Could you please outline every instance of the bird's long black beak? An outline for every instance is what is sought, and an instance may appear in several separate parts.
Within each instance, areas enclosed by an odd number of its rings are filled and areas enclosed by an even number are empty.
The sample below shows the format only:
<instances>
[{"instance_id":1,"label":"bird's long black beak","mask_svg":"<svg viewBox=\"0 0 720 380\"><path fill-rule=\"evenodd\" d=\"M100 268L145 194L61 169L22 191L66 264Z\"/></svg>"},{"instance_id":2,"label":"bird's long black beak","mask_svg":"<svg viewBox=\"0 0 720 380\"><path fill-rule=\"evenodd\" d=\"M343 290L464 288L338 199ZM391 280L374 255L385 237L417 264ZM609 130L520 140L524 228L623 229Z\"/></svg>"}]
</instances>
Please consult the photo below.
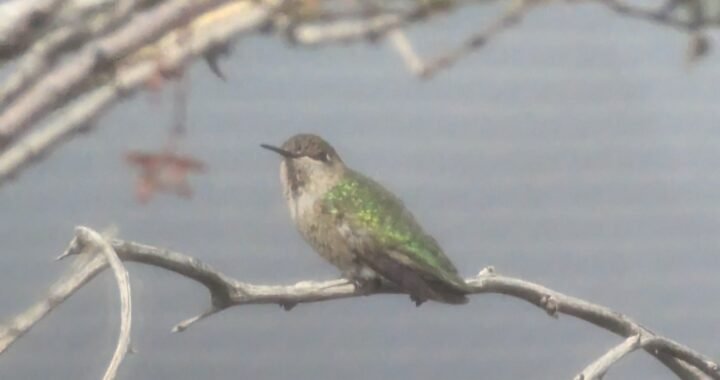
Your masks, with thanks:
<instances>
[{"instance_id":1,"label":"bird's long black beak","mask_svg":"<svg viewBox=\"0 0 720 380\"><path fill-rule=\"evenodd\" d=\"M261 147L277 153L286 158L296 158L299 156L296 154L288 151L271 145L265 144L260 144Z\"/></svg>"}]
</instances>

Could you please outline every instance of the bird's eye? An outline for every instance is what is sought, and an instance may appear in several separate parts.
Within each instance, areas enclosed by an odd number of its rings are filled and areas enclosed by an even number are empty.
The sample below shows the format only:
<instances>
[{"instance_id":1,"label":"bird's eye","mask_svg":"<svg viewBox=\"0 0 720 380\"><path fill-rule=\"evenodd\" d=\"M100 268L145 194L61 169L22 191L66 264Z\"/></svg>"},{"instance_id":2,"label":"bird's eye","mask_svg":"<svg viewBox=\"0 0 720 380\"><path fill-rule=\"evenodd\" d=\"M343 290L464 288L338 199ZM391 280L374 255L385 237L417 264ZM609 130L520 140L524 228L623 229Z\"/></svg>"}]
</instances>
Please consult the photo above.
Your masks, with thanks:
<instances>
[{"instance_id":1,"label":"bird's eye","mask_svg":"<svg viewBox=\"0 0 720 380\"><path fill-rule=\"evenodd\" d=\"M321 152L311 157L314 159L324 162L329 162L331 157L330 158L330 154L325 152Z\"/></svg>"}]
</instances>

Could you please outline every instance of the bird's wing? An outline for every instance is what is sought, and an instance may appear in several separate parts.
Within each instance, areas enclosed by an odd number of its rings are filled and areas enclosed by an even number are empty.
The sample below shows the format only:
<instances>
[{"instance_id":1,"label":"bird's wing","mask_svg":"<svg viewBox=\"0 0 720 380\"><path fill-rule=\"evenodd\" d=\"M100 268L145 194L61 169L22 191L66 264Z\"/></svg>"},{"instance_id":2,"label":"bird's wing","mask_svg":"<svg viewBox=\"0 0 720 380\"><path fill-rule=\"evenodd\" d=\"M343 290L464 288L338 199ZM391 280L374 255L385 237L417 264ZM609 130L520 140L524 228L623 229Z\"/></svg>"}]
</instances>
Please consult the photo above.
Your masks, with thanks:
<instances>
[{"instance_id":1,"label":"bird's wing","mask_svg":"<svg viewBox=\"0 0 720 380\"><path fill-rule=\"evenodd\" d=\"M468 289L465 283L458 275L456 269L435 240L424 232L413 216L398 198L375 181L358 173L354 173L329 192L324 201L330 212L340 219L339 229L359 256L364 259L382 266L391 266L399 269L394 272L403 271L399 268L408 268L419 273L427 280L438 282L460 291Z\"/></svg>"}]
</instances>

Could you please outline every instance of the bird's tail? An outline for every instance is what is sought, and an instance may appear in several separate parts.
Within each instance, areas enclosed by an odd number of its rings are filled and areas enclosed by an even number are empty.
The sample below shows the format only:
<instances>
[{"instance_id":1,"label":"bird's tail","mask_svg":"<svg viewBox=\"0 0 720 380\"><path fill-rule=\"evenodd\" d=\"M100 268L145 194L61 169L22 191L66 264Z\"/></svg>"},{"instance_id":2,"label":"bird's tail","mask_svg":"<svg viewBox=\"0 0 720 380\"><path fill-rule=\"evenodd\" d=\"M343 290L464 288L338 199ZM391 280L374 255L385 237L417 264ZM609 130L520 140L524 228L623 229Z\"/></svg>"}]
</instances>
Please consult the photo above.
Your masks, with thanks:
<instances>
[{"instance_id":1,"label":"bird's tail","mask_svg":"<svg viewBox=\"0 0 720 380\"><path fill-rule=\"evenodd\" d=\"M469 293L469 289L465 287L460 288L454 284L450 285L442 282L429 283L432 290L430 299L439 302L457 305L466 304L470 301L467 295Z\"/></svg>"}]
</instances>

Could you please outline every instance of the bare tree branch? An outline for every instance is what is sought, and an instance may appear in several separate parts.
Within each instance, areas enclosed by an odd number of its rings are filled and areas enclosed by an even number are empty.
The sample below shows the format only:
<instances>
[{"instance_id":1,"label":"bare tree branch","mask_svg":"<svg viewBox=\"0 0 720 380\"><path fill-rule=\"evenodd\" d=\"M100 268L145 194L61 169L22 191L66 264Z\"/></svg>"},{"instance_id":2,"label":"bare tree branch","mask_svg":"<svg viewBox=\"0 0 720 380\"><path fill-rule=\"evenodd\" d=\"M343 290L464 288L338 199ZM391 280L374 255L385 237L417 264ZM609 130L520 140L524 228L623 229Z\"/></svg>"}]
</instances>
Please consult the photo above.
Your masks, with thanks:
<instances>
[{"instance_id":1,"label":"bare tree branch","mask_svg":"<svg viewBox=\"0 0 720 380\"><path fill-rule=\"evenodd\" d=\"M25 311L19 314L5 323L0 325L0 354L4 353L14 342L26 333L38 322L89 281L103 269L106 262L105 257L98 255L84 255L80 255L73 263L69 273L63 276L51 286L45 298L39 301Z\"/></svg>"},{"instance_id":2,"label":"bare tree branch","mask_svg":"<svg viewBox=\"0 0 720 380\"><path fill-rule=\"evenodd\" d=\"M425 65L421 57L417 53L407 35L400 28L391 30L388 34L388 39L397 52L403 60L409 71L415 75L419 76L424 71Z\"/></svg>"},{"instance_id":3,"label":"bare tree branch","mask_svg":"<svg viewBox=\"0 0 720 380\"><path fill-rule=\"evenodd\" d=\"M196 16L229 0L167 0L156 8L132 20L119 30L86 47L80 54L50 72L34 86L24 93L0 115L0 147L7 145L34 122L45 116L53 109L69 101L68 96L78 89L93 73L111 68L113 63L146 44L154 41L169 31L186 23Z\"/></svg>"},{"instance_id":4,"label":"bare tree branch","mask_svg":"<svg viewBox=\"0 0 720 380\"><path fill-rule=\"evenodd\" d=\"M421 12L412 11L401 14L381 14L367 19L349 20L342 20L319 24L306 24L296 25L291 31L291 40L296 43L309 46L330 44L345 43L361 40L370 40L381 36L389 31L411 22L414 20L426 16Z\"/></svg>"},{"instance_id":5,"label":"bare tree branch","mask_svg":"<svg viewBox=\"0 0 720 380\"><path fill-rule=\"evenodd\" d=\"M125 81L128 77L148 79L154 75L150 62L168 60L165 47L170 46L172 51L183 51L179 44L205 46L183 50L194 52L181 58L182 65L168 65L179 71L190 60L204 54L213 67L215 49L226 47L235 35L250 32L240 26L259 8L276 8L273 17L253 25L261 31L272 25L296 44L309 46L379 39L386 35L403 58L410 72L424 78L429 78L482 47L493 38L517 24L533 7L560 2L601 4L624 16L647 19L659 24L677 27L690 33L687 61L694 62L708 51L711 43L703 29L720 26L720 7L715 0L659 0L657 8L646 8L617 0L508 0L506 10L458 46L424 60L418 55L404 32L407 27L469 4L484 4L498 1L488 0L370 3L346 2L347 8L334 9L330 1L289 1L281 0L237 1L223 0L127 0L117 3L107 0L68 0L61 8L61 15L54 17L47 35L34 42L20 61L18 67L0 87L0 184L28 163L41 158L55 146L75 134L126 94L133 93L142 86L142 79ZM25 1L12 1L2 5L12 9L28 8ZM53 119L30 135L28 130L51 115ZM221 24L229 24L226 30L237 30L232 33L220 33ZM88 23L71 22L85 16ZM0 27L0 41L6 36ZM45 0L32 5L51 4ZM58 60L63 53L68 55L65 60ZM116 83L130 83L124 88Z\"/></svg>"},{"instance_id":6,"label":"bare tree branch","mask_svg":"<svg viewBox=\"0 0 720 380\"><path fill-rule=\"evenodd\" d=\"M19 59L18 66L11 75L0 88L0 112L20 94L34 84L40 78L53 67L62 54L74 48L79 48L83 42L103 35L108 31L113 29L128 20L135 8L149 0L121 0L106 13L102 13L92 18L62 26L47 33L38 41Z\"/></svg>"},{"instance_id":7,"label":"bare tree branch","mask_svg":"<svg viewBox=\"0 0 720 380\"><path fill-rule=\"evenodd\" d=\"M588 366L579 374L575 378L575 380L600 380L605 374L611 366L630 353L638 349L641 345L640 343L642 334L638 334L627 338L624 342L616 346Z\"/></svg>"},{"instance_id":8,"label":"bare tree branch","mask_svg":"<svg viewBox=\"0 0 720 380\"><path fill-rule=\"evenodd\" d=\"M438 72L448 68L461 59L484 46L491 39L504 31L509 29L519 23L526 13L536 6L540 2L537 0L522 0L513 2L510 8L500 17L492 22L481 31L472 35L463 42L460 46L449 50L434 58L424 62L411 54L410 53L411 49L407 46L402 45L409 45L409 41L403 41L398 35L394 35L393 41L401 52L410 71L417 76L424 78L430 78Z\"/></svg>"},{"instance_id":9,"label":"bare tree branch","mask_svg":"<svg viewBox=\"0 0 720 380\"><path fill-rule=\"evenodd\" d=\"M660 351L661 352L651 350L651 353L676 375L679 379L686 380L711 380L712 378L696 367L688 364L681 360L675 358L670 354Z\"/></svg>"},{"instance_id":10,"label":"bare tree branch","mask_svg":"<svg viewBox=\"0 0 720 380\"><path fill-rule=\"evenodd\" d=\"M32 1L16 0L0 4L0 45L0 59L7 58L15 51L23 48L29 45L51 18L52 16L65 0L38 0Z\"/></svg>"},{"instance_id":11,"label":"bare tree branch","mask_svg":"<svg viewBox=\"0 0 720 380\"><path fill-rule=\"evenodd\" d=\"M230 307L249 304L278 304L288 310L297 304L327 301L337 299L366 296L368 291L359 289L344 279L320 282L306 281L287 286L250 284L239 281L217 271L208 265L192 257L160 248L119 240L112 240L112 247L121 260L138 262L163 268L172 271L202 284L210 291L212 307L200 315L180 323L173 330L182 331L195 322ZM717 364L698 352L648 330L625 315L586 301L563 294L524 280L499 275L490 270L485 270L475 277L465 280L473 289L473 293L500 293L524 300L541 308L553 316L565 314L584 320L626 338L642 336L641 346L668 367L682 379L720 379ZM40 303L45 306L42 315L32 311L36 306L12 320L7 326L0 326L0 342L12 342L78 288L105 268L105 260L87 262L64 283L53 287L50 292L52 296ZM603 359L601 364L623 356L630 347L622 346L605 355L611 359ZM388 287L381 287L372 294L397 294L399 290ZM61 286L65 290L61 293L53 289Z\"/></svg>"},{"instance_id":12,"label":"bare tree branch","mask_svg":"<svg viewBox=\"0 0 720 380\"><path fill-rule=\"evenodd\" d=\"M85 96L73 102L64 112L60 112L54 120L23 138L0 154L0 185L12 178L25 166L47 156L57 145L74 135L85 130L99 114L113 104L143 87L146 82L160 71L171 72L179 70L192 59L206 53L222 42L239 35L256 29L269 19L276 7L254 6L246 4L231 4L220 10L224 18L218 23L204 23L193 30L199 33L189 33L186 41L180 42L175 39L169 39L162 44L162 57L145 59L116 71L114 78Z\"/></svg>"},{"instance_id":13,"label":"bare tree branch","mask_svg":"<svg viewBox=\"0 0 720 380\"><path fill-rule=\"evenodd\" d=\"M69 248L63 256L71 254L77 254L85 250L94 251L99 251L105 258L113 272L118 285L121 308L121 318L118 342L115 351L103 377L103 380L114 380L120 364L129 350L130 344L130 337L132 318L132 309L130 283L128 273L123 264L110 244L98 233L86 227L77 227L75 233L75 237L71 242Z\"/></svg>"},{"instance_id":14,"label":"bare tree branch","mask_svg":"<svg viewBox=\"0 0 720 380\"><path fill-rule=\"evenodd\" d=\"M717 363L707 358L697 354L694 350L681 344L668 339L664 337L653 334L650 340L645 345L647 351L651 351L654 353L661 352L666 353L691 365L699 369L714 379L720 378L719 372L720 368Z\"/></svg>"},{"instance_id":15,"label":"bare tree branch","mask_svg":"<svg viewBox=\"0 0 720 380\"><path fill-rule=\"evenodd\" d=\"M458 47L446 51L431 59L424 60L418 55L401 27L432 14L433 8L419 7L401 15L388 15L382 14L373 19L361 21L339 21L329 25L310 25L297 27L294 33L294 39L298 42L309 45L337 42L346 42L359 39L371 39L383 34L387 34L389 40L402 59L411 73L421 78L430 78L438 72L448 68L461 59L473 52L481 48L494 37L518 24L529 11L547 0L516 0L511 2L508 8L501 16L494 20L481 31L470 36Z\"/></svg>"},{"instance_id":16,"label":"bare tree branch","mask_svg":"<svg viewBox=\"0 0 720 380\"><path fill-rule=\"evenodd\" d=\"M598 3L621 15L628 17L646 20L659 24L676 28L685 31L693 31L699 28L708 27L720 22L720 20L713 16L706 17L705 9L707 5L700 0L670 0L662 2L664 5L652 9L627 3L620 0L594 0ZM681 12L677 12L678 8L684 8L686 15Z\"/></svg>"}]
</instances>

